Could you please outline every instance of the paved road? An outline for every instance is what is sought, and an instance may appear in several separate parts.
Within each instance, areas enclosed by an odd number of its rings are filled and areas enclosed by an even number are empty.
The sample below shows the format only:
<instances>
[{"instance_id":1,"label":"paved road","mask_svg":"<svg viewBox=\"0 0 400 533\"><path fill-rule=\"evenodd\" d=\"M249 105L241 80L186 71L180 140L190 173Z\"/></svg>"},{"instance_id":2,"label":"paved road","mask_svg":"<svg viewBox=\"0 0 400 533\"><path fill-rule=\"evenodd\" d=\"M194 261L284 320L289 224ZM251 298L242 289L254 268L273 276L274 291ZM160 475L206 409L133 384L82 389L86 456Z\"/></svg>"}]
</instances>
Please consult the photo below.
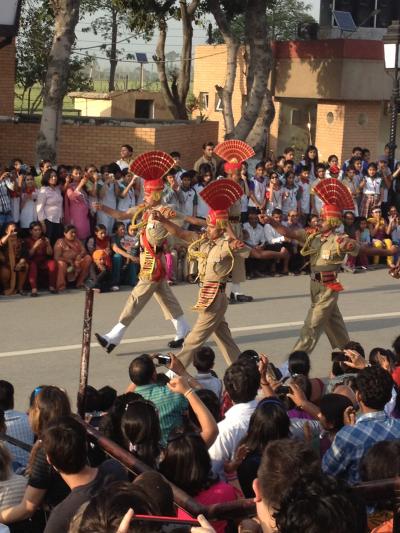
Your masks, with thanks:
<instances>
[{"instance_id":1,"label":"paved road","mask_svg":"<svg viewBox=\"0 0 400 533\"><path fill-rule=\"evenodd\" d=\"M66 388L75 404L78 381L84 293L76 290L61 296L42 294L37 300L18 296L0 298L0 377L12 382L16 389L16 406L25 410L30 392L39 384L56 384ZM242 349L251 348L268 353L273 361L279 363L285 359L295 341L309 304L307 276L283 278L268 278L250 281L245 284L246 293L254 295L254 303L229 306L227 317L235 338ZM354 275L342 274L342 281L346 289L340 296L340 305L352 339L360 341L368 350L375 346L388 346L399 332L400 308L399 300L400 282L388 276L386 269ZM125 341L112 355L106 355L97 345L92 347L89 384L98 387L109 383L122 393L128 382L127 368L132 358L140 353L166 350L166 343L173 335L172 325L163 319L156 302L152 300L128 331ZM129 292L95 295L93 331L104 332L114 323ZM313 375L326 375L329 369L330 349L325 335L312 355ZM186 311L196 302L196 286L182 285L173 289ZM226 365L220 356L216 369L221 376ZM187 317L192 324L196 318L195 312L188 311Z\"/></svg>"}]
</instances>

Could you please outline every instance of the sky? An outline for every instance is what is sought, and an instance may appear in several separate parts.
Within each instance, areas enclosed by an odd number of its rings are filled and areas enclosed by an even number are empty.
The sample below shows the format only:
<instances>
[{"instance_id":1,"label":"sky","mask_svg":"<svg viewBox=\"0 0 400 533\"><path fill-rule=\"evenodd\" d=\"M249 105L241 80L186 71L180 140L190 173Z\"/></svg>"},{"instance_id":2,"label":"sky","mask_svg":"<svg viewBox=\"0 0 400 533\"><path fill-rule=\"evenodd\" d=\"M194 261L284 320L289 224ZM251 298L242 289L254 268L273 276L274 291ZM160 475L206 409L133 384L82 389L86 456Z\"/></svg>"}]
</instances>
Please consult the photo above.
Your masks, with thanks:
<instances>
[{"instance_id":1,"label":"sky","mask_svg":"<svg viewBox=\"0 0 400 533\"><path fill-rule=\"evenodd\" d=\"M80 22L76 30L77 40L75 48L79 54L85 54L87 50L92 55L97 57L98 64L103 68L109 65L108 61L100 59L105 56L105 52L97 48L89 48L103 43L101 36L96 36L91 32L82 32L82 28L88 25L88 19ZM156 39L154 39L148 43L140 39L131 39L129 43L120 44L124 47L125 54L130 53L145 52L148 56L150 62L151 58L155 51ZM181 26L179 22L172 20L169 24L169 29L166 44L166 52L173 51L179 52L181 44ZM204 44L207 37L205 28L195 25L194 29L193 46ZM318 22L319 18L319 12L320 0L307 0L311 7L310 13ZM155 71L155 65L150 63L147 68ZM124 63L124 71L129 67L130 63ZM132 67L137 68L137 64L131 63Z\"/></svg>"}]
</instances>

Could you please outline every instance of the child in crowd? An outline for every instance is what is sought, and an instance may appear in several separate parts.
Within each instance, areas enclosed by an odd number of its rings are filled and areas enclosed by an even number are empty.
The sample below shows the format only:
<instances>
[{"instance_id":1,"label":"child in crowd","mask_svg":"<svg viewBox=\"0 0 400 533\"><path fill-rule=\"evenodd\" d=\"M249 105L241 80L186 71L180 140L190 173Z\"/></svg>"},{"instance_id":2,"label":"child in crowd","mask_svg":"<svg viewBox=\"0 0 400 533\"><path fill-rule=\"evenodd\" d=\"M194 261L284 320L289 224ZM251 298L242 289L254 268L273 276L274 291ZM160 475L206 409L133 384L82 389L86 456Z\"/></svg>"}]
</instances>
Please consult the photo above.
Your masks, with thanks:
<instances>
[{"instance_id":1,"label":"child in crowd","mask_svg":"<svg viewBox=\"0 0 400 533\"><path fill-rule=\"evenodd\" d=\"M103 250L107 253L107 257L106 262L108 268L111 268L112 264L112 258L111 260L112 253L111 244L111 240L109 236L107 236L107 231L105 225L101 224L97 224L95 227L95 233L94 237L90 237L87 242L86 247L91 255L96 250Z\"/></svg>"},{"instance_id":2,"label":"child in crowd","mask_svg":"<svg viewBox=\"0 0 400 533\"><path fill-rule=\"evenodd\" d=\"M284 219L287 220L289 211L298 211L301 206L300 198L301 194L299 188L299 186L295 184L295 176L293 172L286 173L286 183L282 190L283 190L282 211L283 211Z\"/></svg>"},{"instance_id":3,"label":"child in crowd","mask_svg":"<svg viewBox=\"0 0 400 533\"><path fill-rule=\"evenodd\" d=\"M264 172L264 166L263 162L260 162L256 165L255 174L248 184L249 189L249 193L248 210L251 212L257 212L255 213L265 212L267 201L266 195L267 185L268 184L267 179L263 174Z\"/></svg>"},{"instance_id":4,"label":"child in crowd","mask_svg":"<svg viewBox=\"0 0 400 533\"><path fill-rule=\"evenodd\" d=\"M282 204L284 192L278 175L276 172L272 172L270 176L270 182L269 187L266 193L267 197L267 213L270 215L274 209L282 209Z\"/></svg>"},{"instance_id":5,"label":"child in crowd","mask_svg":"<svg viewBox=\"0 0 400 533\"><path fill-rule=\"evenodd\" d=\"M311 193L310 168L306 166L302 166L300 171L298 183L299 187L300 195L300 211L302 222L305 225L306 220L310 213L311 205L310 195Z\"/></svg>"},{"instance_id":6,"label":"child in crowd","mask_svg":"<svg viewBox=\"0 0 400 533\"><path fill-rule=\"evenodd\" d=\"M360 217L358 221L358 228L356 232L356 240L362 245L367 246L371 246L372 240L370 230L368 226L368 220L364 217ZM367 269L369 264L367 255L360 253L357 258L357 263L363 270Z\"/></svg>"},{"instance_id":7,"label":"child in crowd","mask_svg":"<svg viewBox=\"0 0 400 533\"><path fill-rule=\"evenodd\" d=\"M215 363L215 353L210 347L204 346L194 353L193 365L198 372L195 376L194 379L200 383L204 388L213 391L219 399L221 399L222 391L222 382L212 370Z\"/></svg>"},{"instance_id":8,"label":"child in crowd","mask_svg":"<svg viewBox=\"0 0 400 533\"><path fill-rule=\"evenodd\" d=\"M380 207L383 200L382 178L378 174L378 166L374 163L370 163L368 166L367 176L361 180L360 185L362 192L361 210L360 215L369 218L374 207Z\"/></svg>"},{"instance_id":9,"label":"child in crowd","mask_svg":"<svg viewBox=\"0 0 400 533\"><path fill-rule=\"evenodd\" d=\"M137 279L137 268L136 264L139 263L139 258L137 257L139 242L133 227L129 226L127 236L124 222L117 222L114 226L114 235L112 238L112 250L114 254L112 258L113 282L114 290L118 290L121 279L122 276L130 286L135 286Z\"/></svg>"},{"instance_id":10,"label":"child in crowd","mask_svg":"<svg viewBox=\"0 0 400 533\"><path fill-rule=\"evenodd\" d=\"M93 289L99 293L108 292L117 289L113 284L112 269L107 265L107 261L109 257L105 250L95 250L92 255L93 263L94 261L95 279L95 283Z\"/></svg>"}]
</instances>

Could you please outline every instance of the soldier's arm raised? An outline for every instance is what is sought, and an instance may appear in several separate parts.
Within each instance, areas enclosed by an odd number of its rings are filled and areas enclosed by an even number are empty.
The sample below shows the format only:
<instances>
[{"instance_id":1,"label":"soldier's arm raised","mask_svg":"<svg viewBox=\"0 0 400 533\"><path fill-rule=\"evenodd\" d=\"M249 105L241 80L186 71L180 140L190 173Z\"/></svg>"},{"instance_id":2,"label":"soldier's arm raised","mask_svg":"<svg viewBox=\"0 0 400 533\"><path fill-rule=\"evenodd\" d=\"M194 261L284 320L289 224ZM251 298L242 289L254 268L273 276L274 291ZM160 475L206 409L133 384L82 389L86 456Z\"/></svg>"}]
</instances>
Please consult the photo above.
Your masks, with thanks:
<instances>
[{"instance_id":1,"label":"soldier's arm raised","mask_svg":"<svg viewBox=\"0 0 400 533\"><path fill-rule=\"evenodd\" d=\"M168 232L170 234L190 243L194 241L198 236L196 232L185 230L181 228L170 220L165 217L160 211L154 210L151 215L153 219L161 223Z\"/></svg>"},{"instance_id":2,"label":"soldier's arm raised","mask_svg":"<svg viewBox=\"0 0 400 533\"><path fill-rule=\"evenodd\" d=\"M262 224L268 224L272 226L277 232L283 236L288 239L296 240L301 243L305 243L305 234L304 230L294 230L282 225L277 222L270 216L261 214L259 215L259 219Z\"/></svg>"}]
</instances>

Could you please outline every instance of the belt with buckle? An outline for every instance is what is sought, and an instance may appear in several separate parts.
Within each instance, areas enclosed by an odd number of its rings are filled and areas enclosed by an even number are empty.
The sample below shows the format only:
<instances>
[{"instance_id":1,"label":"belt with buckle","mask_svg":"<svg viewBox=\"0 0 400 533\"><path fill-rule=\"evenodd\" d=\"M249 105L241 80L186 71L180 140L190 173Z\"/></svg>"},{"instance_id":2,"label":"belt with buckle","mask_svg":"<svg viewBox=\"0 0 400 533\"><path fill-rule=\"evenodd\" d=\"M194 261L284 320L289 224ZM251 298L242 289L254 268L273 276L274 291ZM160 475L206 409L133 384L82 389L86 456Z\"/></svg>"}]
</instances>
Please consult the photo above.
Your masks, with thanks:
<instances>
[{"instance_id":1,"label":"belt with buckle","mask_svg":"<svg viewBox=\"0 0 400 533\"><path fill-rule=\"evenodd\" d=\"M323 283L328 283L336 280L337 278L337 272L335 271L330 271L326 272L311 272L310 276L311 280Z\"/></svg>"}]
</instances>

